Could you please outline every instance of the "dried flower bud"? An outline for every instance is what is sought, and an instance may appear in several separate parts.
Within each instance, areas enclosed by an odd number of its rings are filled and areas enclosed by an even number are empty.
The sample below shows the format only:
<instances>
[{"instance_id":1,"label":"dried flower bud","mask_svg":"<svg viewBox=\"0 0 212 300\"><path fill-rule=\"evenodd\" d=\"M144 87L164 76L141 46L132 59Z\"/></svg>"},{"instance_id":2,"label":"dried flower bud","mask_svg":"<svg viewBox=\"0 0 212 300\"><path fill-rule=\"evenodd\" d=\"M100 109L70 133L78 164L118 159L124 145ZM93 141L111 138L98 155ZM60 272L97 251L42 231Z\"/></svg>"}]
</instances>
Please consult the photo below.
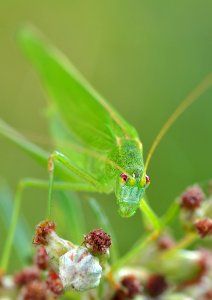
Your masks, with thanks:
<instances>
[{"instance_id":1,"label":"dried flower bud","mask_svg":"<svg viewBox=\"0 0 212 300\"><path fill-rule=\"evenodd\" d=\"M134 299L135 296L141 294L142 289L141 286L140 281L133 275L126 275L121 281L121 286L116 292L113 297L113 300L121 300Z\"/></svg>"},{"instance_id":2,"label":"dried flower bud","mask_svg":"<svg viewBox=\"0 0 212 300\"><path fill-rule=\"evenodd\" d=\"M37 250L34 261L36 266L41 270L46 270L48 267L48 256L46 250L44 246L40 246L36 248L38 249Z\"/></svg>"},{"instance_id":3,"label":"dried flower bud","mask_svg":"<svg viewBox=\"0 0 212 300\"><path fill-rule=\"evenodd\" d=\"M101 229L96 229L88 233L84 238L84 244L88 249L97 254L106 254L111 245L111 237Z\"/></svg>"},{"instance_id":4,"label":"dried flower bud","mask_svg":"<svg viewBox=\"0 0 212 300\"><path fill-rule=\"evenodd\" d=\"M212 235L212 219L204 219L196 221L194 225L198 232L201 237L204 238L206 236Z\"/></svg>"},{"instance_id":5,"label":"dried flower bud","mask_svg":"<svg viewBox=\"0 0 212 300\"><path fill-rule=\"evenodd\" d=\"M100 266L98 258L94 257L86 248L82 247L75 247L60 257L59 264L59 275L61 279L63 285L65 289L69 290L70 289L78 291L83 291L94 288L98 286L101 278L102 272L102 267Z\"/></svg>"},{"instance_id":6,"label":"dried flower bud","mask_svg":"<svg viewBox=\"0 0 212 300\"><path fill-rule=\"evenodd\" d=\"M210 260L211 258L210 254L206 251L202 250L203 251L199 251L199 258L196 263L196 265L198 268L196 272L194 272L193 276L186 280L182 282L181 286L183 287L187 286L186 287L198 284L200 283L203 277L206 273L209 267Z\"/></svg>"},{"instance_id":7,"label":"dried flower bud","mask_svg":"<svg viewBox=\"0 0 212 300\"><path fill-rule=\"evenodd\" d=\"M207 291L203 296L201 300L211 300L212 298L212 288L211 290Z\"/></svg>"},{"instance_id":8,"label":"dried flower bud","mask_svg":"<svg viewBox=\"0 0 212 300\"><path fill-rule=\"evenodd\" d=\"M165 236L160 237L157 243L158 249L162 251L165 250L171 249L175 244L174 240L168 235L163 235Z\"/></svg>"},{"instance_id":9,"label":"dried flower bud","mask_svg":"<svg viewBox=\"0 0 212 300\"><path fill-rule=\"evenodd\" d=\"M52 268L56 271L58 271L59 265L59 257L61 256L74 247L74 245L70 242L63 239L58 236L55 231L55 224L52 222L48 221L44 221L37 226L35 238L33 240L34 243L38 245L45 245L45 247L47 254L49 258L49 262Z\"/></svg>"},{"instance_id":10,"label":"dried flower bud","mask_svg":"<svg viewBox=\"0 0 212 300\"><path fill-rule=\"evenodd\" d=\"M59 297L63 292L63 286L61 280L56 272L50 271L48 275L48 277L46 281L46 285L48 290L55 296L53 297Z\"/></svg>"},{"instance_id":11,"label":"dried flower bud","mask_svg":"<svg viewBox=\"0 0 212 300\"><path fill-rule=\"evenodd\" d=\"M40 276L40 272L37 268L33 267L26 267L15 275L14 280L15 284L18 286L22 286L28 284L30 282L35 281L33 280L38 280Z\"/></svg>"},{"instance_id":12,"label":"dried flower bud","mask_svg":"<svg viewBox=\"0 0 212 300\"><path fill-rule=\"evenodd\" d=\"M23 295L21 299L26 300L47 300L47 296L46 289L45 285L40 281L36 280L29 283L24 290Z\"/></svg>"},{"instance_id":13,"label":"dried flower bud","mask_svg":"<svg viewBox=\"0 0 212 300\"><path fill-rule=\"evenodd\" d=\"M156 297L160 295L167 289L168 285L164 276L159 274L154 274L150 276L147 281L146 286L147 293L152 297Z\"/></svg>"},{"instance_id":14,"label":"dried flower bud","mask_svg":"<svg viewBox=\"0 0 212 300\"><path fill-rule=\"evenodd\" d=\"M48 243L47 238L50 233L54 231L55 231L56 225L55 227L55 223L47 220L44 221L37 225L36 230L36 234L33 240L33 243L37 245L47 245Z\"/></svg>"},{"instance_id":15,"label":"dried flower bud","mask_svg":"<svg viewBox=\"0 0 212 300\"><path fill-rule=\"evenodd\" d=\"M198 208L205 197L205 196L202 190L198 185L193 185L195 186L190 187L182 194L180 203L181 207L187 210L191 210L192 211Z\"/></svg>"}]
</instances>

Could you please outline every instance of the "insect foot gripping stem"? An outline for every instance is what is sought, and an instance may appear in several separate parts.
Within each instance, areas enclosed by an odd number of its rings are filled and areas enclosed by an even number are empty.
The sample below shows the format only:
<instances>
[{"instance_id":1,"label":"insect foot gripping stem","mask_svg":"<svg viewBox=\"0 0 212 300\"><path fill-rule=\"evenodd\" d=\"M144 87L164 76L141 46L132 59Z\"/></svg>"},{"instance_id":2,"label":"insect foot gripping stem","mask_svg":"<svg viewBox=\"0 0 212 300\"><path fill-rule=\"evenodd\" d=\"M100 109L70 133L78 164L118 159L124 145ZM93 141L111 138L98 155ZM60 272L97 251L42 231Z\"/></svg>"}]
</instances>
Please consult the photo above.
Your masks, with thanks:
<instances>
[{"instance_id":1,"label":"insect foot gripping stem","mask_svg":"<svg viewBox=\"0 0 212 300\"><path fill-rule=\"evenodd\" d=\"M58 236L55 231L55 223L47 220L40 223L36 228L36 233L32 243L39 246L39 250L42 250L39 256L36 261L38 267L38 261L40 266L46 268L46 254L48 255L48 268L54 272L50 279L55 279L59 287L59 293L61 291L60 280L64 291L65 290L72 290L80 292L95 288L99 285L102 276L102 272L109 255L109 248L111 245L111 237L101 229L96 229L84 236L84 240L81 246L75 245L70 242L63 239ZM40 256L44 255L45 261L41 260ZM48 285L53 288L52 282ZM54 291L55 294L58 291ZM44 250L45 247L46 252Z\"/></svg>"},{"instance_id":2,"label":"insect foot gripping stem","mask_svg":"<svg viewBox=\"0 0 212 300\"><path fill-rule=\"evenodd\" d=\"M52 154L49 156L48 163L48 172L51 174L54 170L54 164L53 160L54 158L54 154Z\"/></svg>"}]
</instances>

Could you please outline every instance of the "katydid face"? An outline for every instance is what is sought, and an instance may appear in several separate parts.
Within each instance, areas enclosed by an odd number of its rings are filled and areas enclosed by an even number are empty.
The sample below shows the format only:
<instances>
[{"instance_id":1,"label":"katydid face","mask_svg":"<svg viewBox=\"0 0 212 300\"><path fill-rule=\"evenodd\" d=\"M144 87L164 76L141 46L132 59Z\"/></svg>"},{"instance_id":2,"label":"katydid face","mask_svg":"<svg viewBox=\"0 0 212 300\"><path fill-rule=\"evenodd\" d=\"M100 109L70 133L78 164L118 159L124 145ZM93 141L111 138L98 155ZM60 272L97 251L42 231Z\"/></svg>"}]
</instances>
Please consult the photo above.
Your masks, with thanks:
<instances>
[{"instance_id":1,"label":"katydid face","mask_svg":"<svg viewBox=\"0 0 212 300\"><path fill-rule=\"evenodd\" d=\"M144 195L144 193L150 182L149 176L145 175L144 174L141 178L140 176L136 178L135 176L130 177L126 174L121 174L118 179L117 182L116 187L116 191L115 189L117 199L118 207L119 214L123 217L131 217L136 211L137 210Z\"/></svg>"}]
</instances>

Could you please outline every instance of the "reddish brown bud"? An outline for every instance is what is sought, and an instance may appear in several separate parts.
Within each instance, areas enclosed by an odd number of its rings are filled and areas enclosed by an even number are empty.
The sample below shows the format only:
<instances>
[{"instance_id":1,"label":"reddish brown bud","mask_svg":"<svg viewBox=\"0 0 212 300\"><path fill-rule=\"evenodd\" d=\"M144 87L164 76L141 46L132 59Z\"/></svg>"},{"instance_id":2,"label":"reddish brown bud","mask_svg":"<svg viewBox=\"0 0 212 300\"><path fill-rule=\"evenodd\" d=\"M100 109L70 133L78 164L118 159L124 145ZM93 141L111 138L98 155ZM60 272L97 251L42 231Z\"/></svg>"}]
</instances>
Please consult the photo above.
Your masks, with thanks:
<instances>
[{"instance_id":1,"label":"reddish brown bud","mask_svg":"<svg viewBox=\"0 0 212 300\"><path fill-rule=\"evenodd\" d=\"M16 274L14 278L14 281L16 285L21 286L28 284L30 282L35 281L33 280L38 280L40 276L40 273L38 269L34 267L29 267L25 268Z\"/></svg>"},{"instance_id":2,"label":"reddish brown bud","mask_svg":"<svg viewBox=\"0 0 212 300\"><path fill-rule=\"evenodd\" d=\"M47 300L47 295L45 285L40 281L36 280L29 283L26 287L23 294L23 300Z\"/></svg>"},{"instance_id":3,"label":"reddish brown bud","mask_svg":"<svg viewBox=\"0 0 212 300\"><path fill-rule=\"evenodd\" d=\"M36 229L36 233L34 239L33 238L33 243L37 245L47 245L46 238L52 231L55 231L55 223L47 220L46 220L37 225Z\"/></svg>"},{"instance_id":4,"label":"reddish brown bud","mask_svg":"<svg viewBox=\"0 0 212 300\"><path fill-rule=\"evenodd\" d=\"M57 273L52 271L50 272L49 273L48 277L46 281L47 288L55 297L59 297L63 292L63 286L61 281Z\"/></svg>"},{"instance_id":5,"label":"reddish brown bud","mask_svg":"<svg viewBox=\"0 0 212 300\"><path fill-rule=\"evenodd\" d=\"M200 283L203 277L206 273L209 268L211 258L211 254L208 252L203 250L202 249L200 258L197 262L198 270L194 277L190 279L185 281L182 283L182 287L187 286L195 285Z\"/></svg>"},{"instance_id":6,"label":"reddish brown bud","mask_svg":"<svg viewBox=\"0 0 212 300\"><path fill-rule=\"evenodd\" d=\"M187 210L194 210L198 208L205 197L205 196L202 190L198 185L193 185L195 186L190 187L182 194L180 203L181 207Z\"/></svg>"},{"instance_id":7,"label":"reddish brown bud","mask_svg":"<svg viewBox=\"0 0 212 300\"><path fill-rule=\"evenodd\" d=\"M203 300L212 300L212 289L208 291L203 295L204 296L200 299Z\"/></svg>"},{"instance_id":8,"label":"reddish brown bud","mask_svg":"<svg viewBox=\"0 0 212 300\"><path fill-rule=\"evenodd\" d=\"M45 247L41 246L39 246L38 248L37 246L37 251L35 256L35 260L34 261L37 266L40 270L46 270L48 267L48 257Z\"/></svg>"},{"instance_id":9,"label":"reddish brown bud","mask_svg":"<svg viewBox=\"0 0 212 300\"><path fill-rule=\"evenodd\" d=\"M160 237L157 244L158 245L158 249L162 251L165 250L167 250L173 247L175 244L174 240L169 236L167 235L163 235L165 236Z\"/></svg>"},{"instance_id":10,"label":"reddish brown bud","mask_svg":"<svg viewBox=\"0 0 212 300\"><path fill-rule=\"evenodd\" d=\"M148 294L152 297L156 297L160 295L167 289L168 285L164 276L159 274L154 274L149 277L146 284L146 289Z\"/></svg>"},{"instance_id":11,"label":"reddish brown bud","mask_svg":"<svg viewBox=\"0 0 212 300\"><path fill-rule=\"evenodd\" d=\"M204 219L197 221L194 225L198 232L201 237L204 238L206 236L212 235L212 219Z\"/></svg>"},{"instance_id":12,"label":"reddish brown bud","mask_svg":"<svg viewBox=\"0 0 212 300\"><path fill-rule=\"evenodd\" d=\"M108 250L112 243L111 241L111 237L101 229L96 229L88 233L84 238L84 244L87 248L95 253L100 254L106 254Z\"/></svg>"},{"instance_id":13,"label":"reddish brown bud","mask_svg":"<svg viewBox=\"0 0 212 300\"><path fill-rule=\"evenodd\" d=\"M135 296L141 294L141 290L142 292L140 281L133 275L127 275L129 276L125 276L121 281L121 287L118 289L113 297L113 300L121 300L134 299Z\"/></svg>"}]
</instances>

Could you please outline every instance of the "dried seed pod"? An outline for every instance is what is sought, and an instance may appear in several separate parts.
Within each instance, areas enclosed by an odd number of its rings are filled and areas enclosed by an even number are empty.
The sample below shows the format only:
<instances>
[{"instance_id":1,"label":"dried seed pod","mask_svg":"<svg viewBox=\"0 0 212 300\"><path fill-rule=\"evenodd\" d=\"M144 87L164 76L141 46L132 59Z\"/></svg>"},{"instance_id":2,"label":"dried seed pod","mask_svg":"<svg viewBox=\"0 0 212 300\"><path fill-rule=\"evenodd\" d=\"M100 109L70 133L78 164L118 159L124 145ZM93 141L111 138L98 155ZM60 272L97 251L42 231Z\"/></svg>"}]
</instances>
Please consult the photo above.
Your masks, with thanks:
<instances>
[{"instance_id":1,"label":"dried seed pod","mask_svg":"<svg viewBox=\"0 0 212 300\"><path fill-rule=\"evenodd\" d=\"M160 251L171 249L175 244L175 242L171 236L167 235L164 235L160 237L159 238L157 242L157 246Z\"/></svg>"},{"instance_id":2,"label":"dried seed pod","mask_svg":"<svg viewBox=\"0 0 212 300\"><path fill-rule=\"evenodd\" d=\"M195 225L194 223L196 229L201 237L203 238L207 236L212 235L212 219L210 219L206 218L206 219L199 220L195 222Z\"/></svg>"},{"instance_id":3,"label":"dried seed pod","mask_svg":"<svg viewBox=\"0 0 212 300\"><path fill-rule=\"evenodd\" d=\"M202 300L211 300L212 298L212 289L208 291L207 291L203 296Z\"/></svg>"},{"instance_id":4,"label":"dried seed pod","mask_svg":"<svg viewBox=\"0 0 212 300\"><path fill-rule=\"evenodd\" d=\"M41 270L46 270L48 267L48 256L46 250L44 246L40 246L36 248L38 249L37 250L34 260L35 265Z\"/></svg>"},{"instance_id":5,"label":"dried seed pod","mask_svg":"<svg viewBox=\"0 0 212 300\"><path fill-rule=\"evenodd\" d=\"M37 245L44 245L48 256L49 258L49 262L52 268L56 271L58 271L59 263L59 257L61 256L74 247L75 247L72 243L61 238L56 234L55 229L55 225L53 222L49 221L42 221L36 228L36 234L33 240L33 243Z\"/></svg>"},{"instance_id":6,"label":"dried seed pod","mask_svg":"<svg viewBox=\"0 0 212 300\"><path fill-rule=\"evenodd\" d=\"M44 220L46 221L43 221L36 226L36 233L34 238L33 239L33 244L40 245L46 245L48 244L47 237L53 232L54 232L56 227L54 222L48 220Z\"/></svg>"},{"instance_id":7,"label":"dried seed pod","mask_svg":"<svg viewBox=\"0 0 212 300\"><path fill-rule=\"evenodd\" d=\"M112 244L110 235L109 235L101 229L94 229L94 230L90 232L86 235L84 237L84 245L90 250L96 254L102 255L107 253L111 245Z\"/></svg>"},{"instance_id":8,"label":"dried seed pod","mask_svg":"<svg viewBox=\"0 0 212 300\"><path fill-rule=\"evenodd\" d=\"M134 299L134 297L141 294L142 289L141 284L138 278L133 275L128 275L124 277L123 277L121 281L121 285L120 287L115 293L112 299L115 300L121 300Z\"/></svg>"},{"instance_id":9,"label":"dried seed pod","mask_svg":"<svg viewBox=\"0 0 212 300\"><path fill-rule=\"evenodd\" d=\"M71 289L77 291L85 291L94 288L98 286L101 278L102 272L102 268L99 263L99 260L90 253L87 248L83 247L75 247L60 257L59 262L59 275L65 290Z\"/></svg>"},{"instance_id":10,"label":"dried seed pod","mask_svg":"<svg viewBox=\"0 0 212 300\"><path fill-rule=\"evenodd\" d=\"M63 292L63 286L61 280L56 272L50 271L48 275L48 277L46 281L46 285L48 290L55 296L53 297L59 297Z\"/></svg>"},{"instance_id":11,"label":"dried seed pod","mask_svg":"<svg viewBox=\"0 0 212 300\"><path fill-rule=\"evenodd\" d=\"M23 269L19 272L15 274L14 279L15 284L18 286L22 286L27 284L35 280L39 280L40 275L40 271L35 267L33 266L31 267L27 267Z\"/></svg>"},{"instance_id":12,"label":"dried seed pod","mask_svg":"<svg viewBox=\"0 0 212 300\"><path fill-rule=\"evenodd\" d=\"M26 300L46 300L48 299L47 294L46 288L43 282L36 280L31 282L30 282L25 288L22 294L22 295L21 299Z\"/></svg>"},{"instance_id":13,"label":"dried seed pod","mask_svg":"<svg viewBox=\"0 0 212 300\"><path fill-rule=\"evenodd\" d=\"M202 190L198 185L196 185L189 187L182 195L180 200L180 204L182 208L188 210L192 211L200 207L201 204L205 197L205 196Z\"/></svg>"},{"instance_id":14,"label":"dried seed pod","mask_svg":"<svg viewBox=\"0 0 212 300\"><path fill-rule=\"evenodd\" d=\"M154 274L150 276L147 281L146 286L147 293L152 297L158 297L160 295L167 289L168 285L164 276L160 274Z\"/></svg>"}]
</instances>

